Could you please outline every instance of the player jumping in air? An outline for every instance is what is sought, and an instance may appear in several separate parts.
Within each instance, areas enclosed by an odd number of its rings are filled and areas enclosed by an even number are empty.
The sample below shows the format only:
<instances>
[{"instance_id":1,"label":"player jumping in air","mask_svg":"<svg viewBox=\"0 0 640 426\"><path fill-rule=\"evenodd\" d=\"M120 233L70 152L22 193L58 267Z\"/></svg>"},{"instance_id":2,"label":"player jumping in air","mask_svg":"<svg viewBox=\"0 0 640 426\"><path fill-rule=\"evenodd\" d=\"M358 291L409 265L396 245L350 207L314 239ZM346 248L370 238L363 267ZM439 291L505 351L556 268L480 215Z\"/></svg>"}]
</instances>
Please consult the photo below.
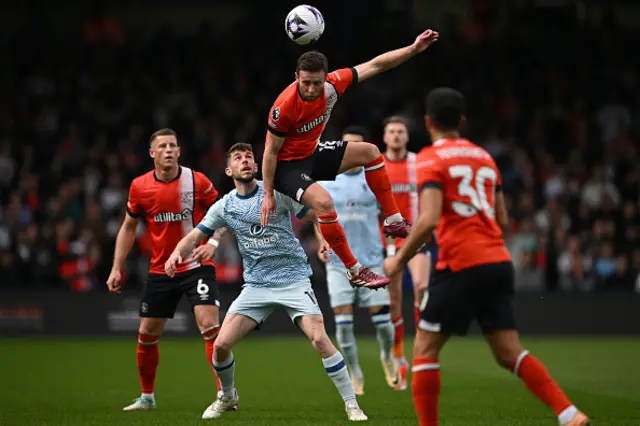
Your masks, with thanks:
<instances>
[{"instance_id":1,"label":"player jumping in air","mask_svg":"<svg viewBox=\"0 0 640 426\"><path fill-rule=\"evenodd\" d=\"M433 230L437 228L439 255L435 273L431 282L427 301L422 312L414 348L412 391L420 426L437 426L440 385L439 353L449 337L454 334L466 334L472 319L477 320L498 364L514 373L538 399L553 409L560 425L581 426L589 424L588 417L577 409L553 380L541 362L520 345L512 302L514 290L514 272L512 262L503 240L503 232L507 229L508 217L501 188L501 177L495 162L485 150L461 137L459 131L464 122L464 98L459 92L446 88L432 90L427 96L425 121L434 146L424 148L418 155L417 162L418 183L420 190L420 213L415 225L396 255L385 260L385 272L390 275L398 274L406 262L421 245L431 237Z\"/></svg>"},{"instance_id":2,"label":"player jumping in air","mask_svg":"<svg viewBox=\"0 0 640 426\"><path fill-rule=\"evenodd\" d=\"M425 50L438 39L438 32L428 30L418 36L412 45L385 53L357 66L328 73L328 61L324 55L315 51L305 53L298 58L296 70L296 80L279 95L270 111L263 163L265 197L262 206L261 224L266 227L270 215L275 214L276 208L274 189L310 207L317 214L323 236L346 267L351 285L376 288L388 285L389 279L361 266L350 250L344 231L338 221L332 199L328 192L314 182L318 180L334 180L337 175L356 167L364 167L366 180L381 206L385 217L384 233L394 237L405 237L411 225L401 214L395 202L384 166L384 161L377 147L369 143L350 144L344 141L318 142L337 100L351 86L397 66Z\"/></svg>"},{"instance_id":3,"label":"player jumping in air","mask_svg":"<svg viewBox=\"0 0 640 426\"><path fill-rule=\"evenodd\" d=\"M203 419L215 419L238 404L238 396L234 383L235 359L231 349L239 340L262 323L276 308L283 308L294 322L309 338L314 348L320 355L326 371L344 400L348 419L352 421L368 420L366 416L358 406L344 359L334 346L326 333L322 315L308 277L312 274L305 251L293 234L291 216L314 218L307 208L281 193L274 192L277 202L276 215L272 217L268 227L261 226L261 204L265 194L262 183L255 180L254 176L258 169L250 144L237 144L228 149L225 173L233 178L236 188L211 207L202 222L179 243L165 265L168 274L172 275L196 244L221 227L225 227L235 235L243 262L243 278L245 283L239 296L230 306L215 344L214 366L221 383L223 393L203 412Z\"/></svg>"},{"instance_id":4,"label":"player jumping in air","mask_svg":"<svg viewBox=\"0 0 640 426\"><path fill-rule=\"evenodd\" d=\"M386 148L384 155L385 164L396 203L402 215L413 223L418 218L418 198L416 164L416 154L408 151L409 134L407 122L401 116L391 116L384 121L383 138ZM397 361L400 378L396 390L406 390L407 386L406 378L409 366L404 355L404 321L402 313L402 292L403 272L390 277L389 293L391 298L390 311L394 329L394 355ZM414 290L414 318L417 329L420 314L419 307L428 284L431 270L431 252L436 244L429 246L430 251L420 251L407 264L412 279ZM397 249L401 246L403 239L398 238L387 243L387 254L391 256L395 254Z\"/></svg>"},{"instance_id":5,"label":"player jumping in air","mask_svg":"<svg viewBox=\"0 0 640 426\"><path fill-rule=\"evenodd\" d=\"M351 377L354 390L357 395L364 395L364 378L359 362L353 322L353 306L357 304L361 308L368 309L380 347L380 358L387 383L392 387L396 387L399 381L397 367L392 351L394 335L394 330L391 322L389 293L386 288L375 291L361 287L352 287L349 282L345 273L345 266L335 254L326 252L322 246L318 256L327 263L327 283L331 304L335 317L337 342L345 358ZM379 211L376 198L369 188L365 179L363 167L358 167L336 177L335 181L322 181L318 182L332 197L341 224L354 252L364 267L368 267L378 274L382 274L383 246L378 223ZM342 140L352 143L365 143L365 130L357 126L346 128L342 135ZM318 240L322 240L322 235L317 235Z\"/></svg>"},{"instance_id":6,"label":"player jumping in air","mask_svg":"<svg viewBox=\"0 0 640 426\"><path fill-rule=\"evenodd\" d=\"M205 342L206 354L212 368L213 345L219 331L219 305L214 266L212 260L206 260L205 250L199 248L180 265L175 276L169 277L165 274L164 265L174 247L204 216L206 211L216 200L218 193L207 177L200 173L179 165L180 149L175 131L168 129L160 129L151 136L149 152L154 161L154 170L136 178L131 184L125 217L117 237L113 265L107 284L111 292L119 292L123 286L123 274L125 260L135 240L139 218L143 218L152 240L152 251L148 279L143 293L139 311L140 319L137 352L137 362L142 391L142 395L123 411L144 410L155 408L154 385L159 359L158 341L168 319L173 317L181 296L186 295L193 308L196 321Z\"/></svg>"}]
</instances>

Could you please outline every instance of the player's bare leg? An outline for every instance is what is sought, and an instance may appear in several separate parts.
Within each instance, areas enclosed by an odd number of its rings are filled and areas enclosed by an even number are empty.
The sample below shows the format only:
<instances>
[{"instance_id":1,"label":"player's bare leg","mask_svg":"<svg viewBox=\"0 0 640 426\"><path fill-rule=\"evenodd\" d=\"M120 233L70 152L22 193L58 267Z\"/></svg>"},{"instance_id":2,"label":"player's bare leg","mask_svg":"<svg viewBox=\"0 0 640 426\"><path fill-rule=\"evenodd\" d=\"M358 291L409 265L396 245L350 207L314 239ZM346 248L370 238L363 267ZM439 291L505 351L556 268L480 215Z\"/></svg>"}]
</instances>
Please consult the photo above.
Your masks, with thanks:
<instances>
[{"instance_id":1,"label":"player's bare leg","mask_svg":"<svg viewBox=\"0 0 640 426\"><path fill-rule=\"evenodd\" d=\"M368 185L376 197L382 209L385 218L384 222L383 231L387 236L394 237L405 237L408 235L411 225L400 213L395 201L392 191L391 185L385 167L384 158L376 145L364 142L357 143L348 143L338 173L339 174L356 167L364 167L366 180Z\"/></svg>"},{"instance_id":2,"label":"player's bare leg","mask_svg":"<svg viewBox=\"0 0 640 426\"><path fill-rule=\"evenodd\" d=\"M380 346L380 359L387 384L392 388L397 388L400 379L398 370L398 366L393 353L394 333L394 328L391 320L390 309L389 305L370 307L368 310L376 332L376 337Z\"/></svg>"},{"instance_id":3,"label":"player's bare leg","mask_svg":"<svg viewBox=\"0 0 640 426\"><path fill-rule=\"evenodd\" d=\"M333 201L329 193L317 183L313 183L304 193L302 197L302 202L313 210L318 217L319 227L324 238L329 244L331 248L344 264L347 270L347 274L351 285L355 287L363 286L374 289L386 286L389 282L388 278L384 276L376 274L368 268L362 267L354 256L348 244L344 230L338 221L337 214L334 207Z\"/></svg>"},{"instance_id":4,"label":"player's bare leg","mask_svg":"<svg viewBox=\"0 0 640 426\"><path fill-rule=\"evenodd\" d=\"M418 329L414 344L414 354L412 370L412 392L414 405L419 421L419 426L438 426L438 414L439 396L441 388L439 354L448 339L448 335Z\"/></svg>"},{"instance_id":5,"label":"player's bare leg","mask_svg":"<svg viewBox=\"0 0 640 426\"><path fill-rule=\"evenodd\" d=\"M364 421L368 419L359 406L350 379L345 361L341 354L335 347L329 338L326 332L322 315L304 315L296 318L296 322L311 342L313 347L321 357L325 369L328 375L331 379L345 402L345 408L349 421Z\"/></svg>"},{"instance_id":6,"label":"player's bare leg","mask_svg":"<svg viewBox=\"0 0 640 426\"><path fill-rule=\"evenodd\" d=\"M581 426L589 424L589 419L573 405L561 389L551 377L543 364L521 346L518 332L514 330L498 330L484 335L490 346L494 356L499 365L511 371L522 380L529 391L545 404L552 408L558 419L559 425Z\"/></svg>"},{"instance_id":7,"label":"player's bare leg","mask_svg":"<svg viewBox=\"0 0 640 426\"><path fill-rule=\"evenodd\" d=\"M205 411L202 416L203 419L214 419L220 417L224 412L237 409L239 398L234 383L235 359L232 350L233 346L241 339L256 327L256 322L252 319L246 316L231 313L227 313L214 344L214 353L213 360L215 372L221 384L222 392L218 394L216 399Z\"/></svg>"},{"instance_id":8,"label":"player's bare leg","mask_svg":"<svg viewBox=\"0 0 640 426\"><path fill-rule=\"evenodd\" d=\"M393 352L400 376L400 380L395 390L406 390L407 386L406 382L406 378L409 366L405 358L404 349L404 322L402 310L402 288L403 274L399 273L390 278L389 292L390 298L390 309L391 319L394 329L394 335Z\"/></svg>"},{"instance_id":9,"label":"player's bare leg","mask_svg":"<svg viewBox=\"0 0 640 426\"><path fill-rule=\"evenodd\" d=\"M142 317L140 321L138 336L137 355L137 363L141 387L141 396L131 404L123 408L123 411L130 411L149 410L156 407L154 392L154 387L157 369L159 362L159 355L158 340L164 329L167 318L158 318Z\"/></svg>"},{"instance_id":10,"label":"player's bare leg","mask_svg":"<svg viewBox=\"0 0 640 426\"><path fill-rule=\"evenodd\" d=\"M350 375L354 393L359 396L364 394L364 377L359 363L357 347L353 324L353 309L351 305L338 306L333 309L335 318L336 328L336 340L345 359L348 370Z\"/></svg>"},{"instance_id":11,"label":"player's bare leg","mask_svg":"<svg viewBox=\"0 0 640 426\"><path fill-rule=\"evenodd\" d=\"M219 308L214 305L196 305L194 308L194 313L197 325L205 342L205 350L207 361L211 368L218 392L221 392L221 386L218 378L215 372L213 362L214 344L220 330L219 321Z\"/></svg>"},{"instance_id":12,"label":"player's bare leg","mask_svg":"<svg viewBox=\"0 0 640 426\"><path fill-rule=\"evenodd\" d=\"M412 278L414 293L414 323L417 331L420 316L420 308L428 285L431 268L431 257L424 253L418 253L408 262L407 266Z\"/></svg>"}]
</instances>

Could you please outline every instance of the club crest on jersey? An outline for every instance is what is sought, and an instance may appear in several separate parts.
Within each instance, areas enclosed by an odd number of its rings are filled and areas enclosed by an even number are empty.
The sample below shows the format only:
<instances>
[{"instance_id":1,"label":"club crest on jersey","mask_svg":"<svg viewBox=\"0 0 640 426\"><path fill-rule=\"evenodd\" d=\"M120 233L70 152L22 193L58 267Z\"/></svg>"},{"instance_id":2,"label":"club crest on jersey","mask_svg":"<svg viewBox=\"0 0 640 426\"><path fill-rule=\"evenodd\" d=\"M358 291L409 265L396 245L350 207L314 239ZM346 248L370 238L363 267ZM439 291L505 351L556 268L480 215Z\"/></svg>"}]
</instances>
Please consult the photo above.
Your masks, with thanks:
<instances>
[{"instance_id":1,"label":"club crest on jersey","mask_svg":"<svg viewBox=\"0 0 640 426\"><path fill-rule=\"evenodd\" d=\"M279 107L275 107L277 108L273 109L271 116L273 121L278 121L280 116L280 109Z\"/></svg>"},{"instance_id":2,"label":"club crest on jersey","mask_svg":"<svg viewBox=\"0 0 640 426\"><path fill-rule=\"evenodd\" d=\"M192 216L192 210L186 209L179 213L169 212L165 212L159 213L154 216L154 223L161 223L180 222L186 220L190 220Z\"/></svg>"},{"instance_id":3,"label":"club crest on jersey","mask_svg":"<svg viewBox=\"0 0 640 426\"><path fill-rule=\"evenodd\" d=\"M181 202L187 204L189 204L193 202L194 194L193 196L193 191L189 191L187 192L181 192L180 196L181 198Z\"/></svg>"}]
</instances>

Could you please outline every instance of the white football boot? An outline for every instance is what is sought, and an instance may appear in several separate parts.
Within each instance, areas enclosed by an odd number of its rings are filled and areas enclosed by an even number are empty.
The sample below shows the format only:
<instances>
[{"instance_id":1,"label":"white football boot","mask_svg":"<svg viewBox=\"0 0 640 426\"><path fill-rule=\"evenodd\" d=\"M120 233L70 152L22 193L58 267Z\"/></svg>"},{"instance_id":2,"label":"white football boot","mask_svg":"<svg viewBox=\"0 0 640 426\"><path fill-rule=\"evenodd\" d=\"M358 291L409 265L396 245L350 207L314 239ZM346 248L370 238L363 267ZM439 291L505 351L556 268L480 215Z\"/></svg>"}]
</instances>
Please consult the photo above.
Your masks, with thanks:
<instances>
[{"instance_id":1,"label":"white football boot","mask_svg":"<svg viewBox=\"0 0 640 426\"><path fill-rule=\"evenodd\" d=\"M234 396L227 396L223 395L222 391L218 392L217 398L205 411L202 416L202 419L215 419L221 417L225 411L232 411L236 410L239 402L238 392L234 390Z\"/></svg>"},{"instance_id":2,"label":"white football boot","mask_svg":"<svg viewBox=\"0 0 640 426\"><path fill-rule=\"evenodd\" d=\"M349 421L365 421L369 419L364 413L355 400L347 403L345 407Z\"/></svg>"},{"instance_id":3,"label":"white football boot","mask_svg":"<svg viewBox=\"0 0 640 426\"><path fill-rule=\"evenodd\" d=\"M397 364L395 359L391 356L390 358L386 359L383 353L380 358L383 369L385 376L386 381L389 386L394 389L397 387L400 381L400 377Z\"/></svg>"},{"instance_id":4,"label":"white football boot","mask_svg":"<svg viewBox=\"0 0 640 426\"><path fill-rule=\"evenodd\" d=\"M123 408L123 411L147 411L156 408L156 404L154 399L146 397L140 397L135 399L133 403Z\"/></svg>"}]
</instances>

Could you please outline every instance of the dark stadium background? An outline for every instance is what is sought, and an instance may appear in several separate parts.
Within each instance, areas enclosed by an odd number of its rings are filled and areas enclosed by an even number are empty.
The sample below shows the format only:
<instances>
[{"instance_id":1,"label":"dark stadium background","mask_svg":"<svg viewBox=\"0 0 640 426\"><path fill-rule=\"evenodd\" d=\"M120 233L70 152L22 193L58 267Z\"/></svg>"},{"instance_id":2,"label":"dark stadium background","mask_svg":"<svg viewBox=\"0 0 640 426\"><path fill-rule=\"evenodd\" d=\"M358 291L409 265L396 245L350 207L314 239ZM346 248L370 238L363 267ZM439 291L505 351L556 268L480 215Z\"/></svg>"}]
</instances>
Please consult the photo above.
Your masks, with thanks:
<instances>
[{"instance_id":1,"label":"dark stadium background","mask_svg":"<svg viewBox=\"0 0 640 426\"><path fill-rule=\"evenodd\" d=\"M128 264L127 290L123 296L107 295L105 285L131 179L153 167L147 152L148 135L165 125L178 130L184 164L206 173L223 194L233 185L223 174L225 148L238 141L251 142L261 159L267 111L275 97L293 78L295 59L304 49L286 39L283 17L295 3L255 1L118 1L77 3L65 0L50 4L35 1L0 5L0 332L66 332L49 311L73 312L91 306L98 308L113 304L125 310L135 310L137 296L145 277L150 244L143 226ZM640 331L638 315L640 285L639 202L640 77L637 57L639 4L632 1L445 1L376 0L339 2L316 1L327 22L326 32L316 47L327 54L332 68L354 65L386 50L408 44L424 27L436 28L441 39L423 55L350 91L335 108L324 137L339 138L340 130L350 124L364 125L381 148L381 120L391 114L402 114L410 121L411 150L430 143L423 126L423 97L429 89L446 84L462 90L469 103L467 136L488 149L498 159L512 219L508 243L518 271L518 292L524 324L539 322L530 316L542 310L548 322L541 330L623 333ZM217 253L218 272L224 294L237 294L240 273L238 252L230 235ZM298 233L314 264L316 289L323 294L324 280L309 229L297 223ZM104 332L102 318L93 327L85 322L85 332ZM548 312L580 319L574 325Z\"/></svg>"}]
</instances>

